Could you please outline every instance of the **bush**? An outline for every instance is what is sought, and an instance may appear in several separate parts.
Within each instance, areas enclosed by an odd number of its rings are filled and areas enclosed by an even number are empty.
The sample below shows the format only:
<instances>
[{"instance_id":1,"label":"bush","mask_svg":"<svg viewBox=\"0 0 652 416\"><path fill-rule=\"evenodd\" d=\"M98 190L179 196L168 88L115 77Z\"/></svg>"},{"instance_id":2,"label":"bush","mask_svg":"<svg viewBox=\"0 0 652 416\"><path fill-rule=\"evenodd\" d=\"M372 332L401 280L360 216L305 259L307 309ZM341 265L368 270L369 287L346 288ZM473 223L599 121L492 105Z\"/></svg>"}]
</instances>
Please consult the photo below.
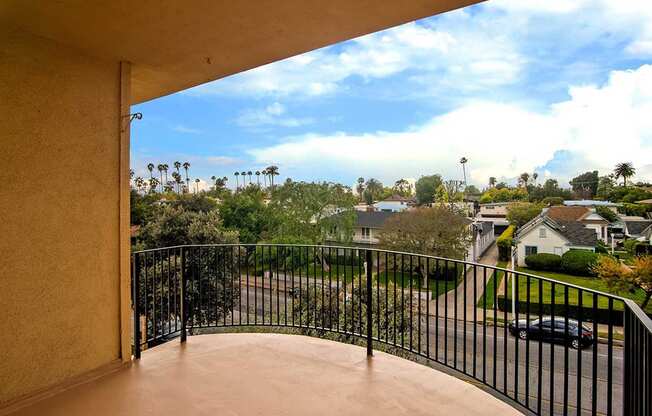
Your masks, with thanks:
<instances>
[{"instance_id":1,"label":"bush","mask_svg":"<svg viewBox=\"0 0 652 416\"><path fill-rule=\"evenodd\" d=\"M560 197L545 197L541 202L546 206L550 206L563 205L564 198Z\"/></svg>"},{"instance_id":2,"label":"bush","mask_svg":"<svg viewBox=\"0 0 652 416\"><path fill-rule=\"evenodd\" d=\"M599 256L594 252L583 250L570 250L563 254L561 264L561 269L568 274L583 276L594 276L593 267Z\"/></svg>"},{"instance_id":3,"label":"bush","mask_svg":"<svg viewBox=\"0 0 652 416\"><path fill-rule=\"evenodd\" d=\"M497 238L496 242L499 252L499 259L503 261L509 261L511 254L511 250L513 243L513 236L515 228L512 224Z\"/></svg>"},{"instance_id":4,"label":"bush","mask_svg":"<svg viewBox=\"0 0 652 416\"><path fill-rule=\"evenodd\" d=\"M628 253L631 254L635 254L636 252L636 247L639 243L637 240L633 239L628 239L624 241L623 242L623 246Z\"/></svg>"},{"instance_id":5,"label":"bush","mask_svg":"<svg viewBox=\"0 0 652 416\"><path fill-rule=\"evenodd\" d=\"M562 260L561 256L553 254L547 253L539 253L537 254L530 255L525 258L525 262L528 267L536 270L551 271L556 271L560 270Z\"/></svg>"}]
</instances>

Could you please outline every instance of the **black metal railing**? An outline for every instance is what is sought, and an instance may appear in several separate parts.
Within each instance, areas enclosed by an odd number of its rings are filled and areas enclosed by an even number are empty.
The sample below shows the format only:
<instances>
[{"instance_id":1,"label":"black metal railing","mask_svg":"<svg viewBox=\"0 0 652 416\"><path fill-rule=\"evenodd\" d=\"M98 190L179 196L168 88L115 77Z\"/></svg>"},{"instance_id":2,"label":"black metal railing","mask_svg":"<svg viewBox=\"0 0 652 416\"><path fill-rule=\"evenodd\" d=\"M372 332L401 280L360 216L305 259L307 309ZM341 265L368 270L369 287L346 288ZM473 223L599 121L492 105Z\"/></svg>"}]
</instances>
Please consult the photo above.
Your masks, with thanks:
<instances>
[{"instance_id":1,"label":"black metal railing","mask_svg":"<svg viewBox=\"0 0 652 416\"><path fill-rule=\"evenodd\" d=\"M139 359L142 350L180 336L183 343L187 335L218 327L291 327L315 336L325 336L346 342L366 343L369 356L375 348L426 358L430 363L442 365L499 393L516 407L535 414L652 415L652 320L631 300L534 275L481 264L422 255L356 247L258 244L254 245L207 245L181 246L135 252L132 256L134 327L134 356Z\"/></svg>"}]
</instances>

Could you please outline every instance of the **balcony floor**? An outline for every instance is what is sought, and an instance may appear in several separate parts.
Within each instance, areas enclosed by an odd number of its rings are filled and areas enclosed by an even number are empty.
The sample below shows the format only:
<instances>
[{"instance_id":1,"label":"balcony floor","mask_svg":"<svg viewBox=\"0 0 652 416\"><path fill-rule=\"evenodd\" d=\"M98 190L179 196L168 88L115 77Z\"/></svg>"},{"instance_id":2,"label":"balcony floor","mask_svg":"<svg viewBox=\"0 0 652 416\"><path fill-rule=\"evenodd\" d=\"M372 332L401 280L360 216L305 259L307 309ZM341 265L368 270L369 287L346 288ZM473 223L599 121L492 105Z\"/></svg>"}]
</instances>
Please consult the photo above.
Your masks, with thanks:
<instances>
[{"instance_id":1,"label":"balcony floor","mask_svg":"<svg viewBox=\"0 0 652 416\"><path fill-rule=\"evenodd\" d=\"M392 415L514 415L521 414L512 407L468 383L422 365L377 351L371 360L367 360L364 348L305 336L269 334L218 334L192 336L184 346L176 340L144 352L141 360L129 368L77 387L18 411L15 415L135 415L148 414L160 416L171 415Z\"/></svg>"}]
</instances>

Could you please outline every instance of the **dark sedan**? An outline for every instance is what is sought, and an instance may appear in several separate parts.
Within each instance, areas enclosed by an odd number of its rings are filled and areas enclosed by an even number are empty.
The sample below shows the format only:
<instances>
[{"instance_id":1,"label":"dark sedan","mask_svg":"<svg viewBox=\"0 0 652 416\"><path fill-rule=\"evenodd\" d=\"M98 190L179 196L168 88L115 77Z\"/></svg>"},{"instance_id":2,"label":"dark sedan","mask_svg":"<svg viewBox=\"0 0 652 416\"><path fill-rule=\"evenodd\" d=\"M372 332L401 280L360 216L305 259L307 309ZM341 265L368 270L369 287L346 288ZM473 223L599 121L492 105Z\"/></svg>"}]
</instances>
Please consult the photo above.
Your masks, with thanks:
<instances>
[{"instance_id":1,"label":"dark sedan","mask_svg":"<svg viewBox=\"0 0 652 416\"><path fill-rule=\"evenodd\" d=\"M564 318L555 318L553 323L552 317L546 316L540 320L536 319L529 322L525 319L516 321L512 320L509 325L509 329L511 334L518 337L523 340L529 339L535 339L553 343L565 343L575 349L589 347L593 342L593 334L591 329L583 325L579 331L579 321L572 319L568 319L568 328L566 328L566 322Z\"/></svg>"}]
</instances>

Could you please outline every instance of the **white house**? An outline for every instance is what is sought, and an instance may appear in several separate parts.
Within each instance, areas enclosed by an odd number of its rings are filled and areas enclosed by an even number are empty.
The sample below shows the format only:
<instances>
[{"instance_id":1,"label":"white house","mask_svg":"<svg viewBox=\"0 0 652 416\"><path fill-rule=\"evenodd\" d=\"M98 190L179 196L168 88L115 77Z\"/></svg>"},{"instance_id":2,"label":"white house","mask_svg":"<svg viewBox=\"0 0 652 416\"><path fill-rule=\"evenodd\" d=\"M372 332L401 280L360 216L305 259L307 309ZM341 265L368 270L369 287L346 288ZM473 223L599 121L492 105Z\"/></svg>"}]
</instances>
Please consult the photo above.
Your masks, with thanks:
<instances>
[{"instance_id":1,"label":"white house","mask_svg":"<svg viewBox=\"0 0 652 416\"><path fill-rule=\"evenodd\" d=\"M520 228L516 236L517 254L519 266L525 266L525 257L531 254L546 253L562 255L569 250L573 249L577 249L594 251L598 240L595 230L588 228L581 223L576 221L559 222L554 220L545 214L541 214Z\"/></svg>"},{"instance_id":2,"label":"white house","mask_svg":"<svg viewBox=\"0 0 652 416\"><path fill-rule=\"evenodd\" d=\"M395 214L394 212L382 211L355 211L356 218L353 230L353 242L357 244L370 245L374 245L378 244L378 236L386 220Z\"/></svg>"},{"instance_id":3,"label":"white house","mask_svg":"<svg viewBox=\"0 0 652 416\"><path fill-rule=\"evenodd\" d=\"M381 201L379 201L373 204L374 208L378 211L389 212L399 212L403 211L416 204L416 200L414 198L399 196L401 195L393 195Z\"/></svg>"},{"instance_id":4,"label":"white house","mask_svg":"<svg viewBox=\"0 0 652 416\"><path fill-rule=\"evenodd\" d=\"M566 206L577 206L589 208L601 207L605 207L611 210L615 213L617 213L618 207L622 204L614 203L609 201L591 200L566 200L562 203Z\"/></svg>"},{"instance_id":5,"label":"white house","mask_svg":"<svg viewBox=\"0 0 652 416\"><path fill-rule=\"evenodd\" d=\"M605 243L608 243L608 234L607 232L610 222L598 214L594 209L583 206L575 205L577 206L553 206L544 210L545 215L558 222L565 222L576 221L593 230L596 232L597 238Z\"/></svg>"},{"instance_id":6,"label":"white house","mask_svg":"<svg viewBox=\"0 0 652 416\"><path fill-rule=\"evenodd\" d=\"M481 257L488 248L492 245L495 240L494 227L493 223L489 221L475 221L469 225L472 234L473 242L467 251L467 260L475 262Z\"/></svg>"}]
</instances>

